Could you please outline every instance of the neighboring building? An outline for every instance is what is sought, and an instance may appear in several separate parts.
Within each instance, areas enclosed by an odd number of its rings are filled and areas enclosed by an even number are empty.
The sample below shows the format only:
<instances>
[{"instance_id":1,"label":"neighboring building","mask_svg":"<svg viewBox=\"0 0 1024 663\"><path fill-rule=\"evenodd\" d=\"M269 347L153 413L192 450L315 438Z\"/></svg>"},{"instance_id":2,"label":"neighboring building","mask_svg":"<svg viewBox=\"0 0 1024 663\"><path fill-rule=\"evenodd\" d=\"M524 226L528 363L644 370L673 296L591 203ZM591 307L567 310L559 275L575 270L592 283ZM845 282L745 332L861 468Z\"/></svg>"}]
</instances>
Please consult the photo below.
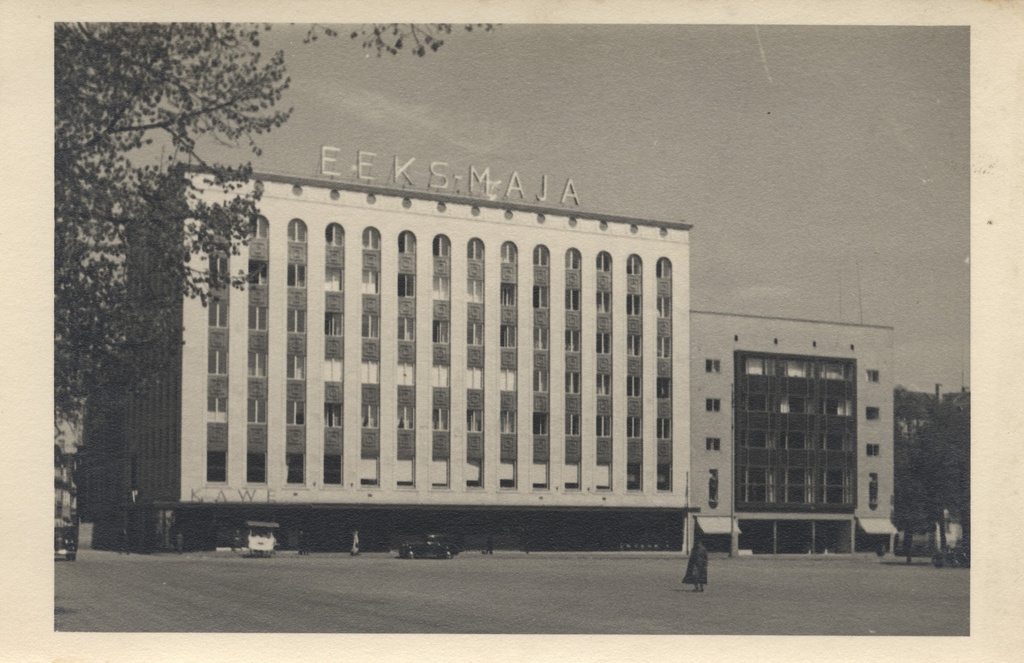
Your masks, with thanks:
<instances>
[{"instance_id":1,"label":"neighboring building","mask_svg":"<svg viewBox=\"0 0 1024 663\"><path fill-rule=\"evenodd\" d=\"M846 552L892 548L893 440L893 361L892 328L876 326L691 311L691 435L692 439L690 504L700 510L689 517L689 527L700 529L713 549L763 553Z\"/></svg>"},{"instance_id":2,"label":"neighboring building","mask_svg":"<svg viewBox=\"0 0 1024 663\"><path fill-rule=\"evenodd\" d=\"M74 453L77 439L76 428L64 423L56 426L54 452L55 500L54 523L54 546L55 554L73 560L77 551L79 520L77 506L77 492L73 475L75 458Z\"/></svg>"},{"instance_id":3,"label":"neighboring building","mask_svg":"<svg viewBox=\"0 0 1024 663\"><path fill-rule=\"evenodd\" d=\"M313 549L348 550L355 530L363 548L386 549L402 536L438 530L480 547L488 536L528 548L610 548L682 546L690 455L689 225L394 188L266 175L253 239L238 255L214 257L210 268L251 274L247 289L216 292L208 308L189 298L168 312L181 318L180 356L157 372L157 387L126 402L123 427L108 417L109 438L127 440L120 486L102 492L120 503L93 506L106 519L107 547L123 532L139 550L166 548L182 534L186 550L229 545L246 520L276 520L282 547L294 547L301 530ZM130 270L142 278L159 279L138 260Z\"/></svg>"}]
</instances>

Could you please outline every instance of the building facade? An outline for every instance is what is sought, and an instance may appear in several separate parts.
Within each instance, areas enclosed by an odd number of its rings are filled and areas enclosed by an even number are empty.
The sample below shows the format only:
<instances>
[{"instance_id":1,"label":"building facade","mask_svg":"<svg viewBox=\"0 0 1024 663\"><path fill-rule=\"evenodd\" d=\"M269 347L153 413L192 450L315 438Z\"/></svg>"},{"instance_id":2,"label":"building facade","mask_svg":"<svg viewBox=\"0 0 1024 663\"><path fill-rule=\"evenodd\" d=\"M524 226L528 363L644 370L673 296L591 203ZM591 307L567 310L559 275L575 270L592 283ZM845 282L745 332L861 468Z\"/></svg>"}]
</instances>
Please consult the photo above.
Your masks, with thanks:
<instances>
[{"instance_id":1,"label":"building facade","mask_svg":"<svg viewBox=\"0 0 1024 663\"><path fill-rule=\"evenodd\" d=\"M687 521L692 532L703 534L712 548L735 552L767 553L848 552L892 548L893 442L892 327L887 327L691 311L691 472L694 479L690 502L696 509Z\"/></svg>"},{"instance_id":2,"label":"building facade","mask_svg":"<svg viewBox=\"0 0 1024 663\"><path fill-rule=\"evenodd\" d=\"M214 292L206 308L197 299L181 302L181 356L155 389L133 400L126 428L131 519L145 549L165 547L182 533L186 549L227 545L246 519L279 521L281 546L295 545L301 531L313 549L347 549L355 530L363 547L386 548L403 535L442 530L472 545L490 536L511 538L504 543L538 548L680 546L690 457L688 226L450 195L266 175L261 177L260 217L240 255L209 257L208 268L250 275L246 288Z\"/></svg>"}]
</instances>

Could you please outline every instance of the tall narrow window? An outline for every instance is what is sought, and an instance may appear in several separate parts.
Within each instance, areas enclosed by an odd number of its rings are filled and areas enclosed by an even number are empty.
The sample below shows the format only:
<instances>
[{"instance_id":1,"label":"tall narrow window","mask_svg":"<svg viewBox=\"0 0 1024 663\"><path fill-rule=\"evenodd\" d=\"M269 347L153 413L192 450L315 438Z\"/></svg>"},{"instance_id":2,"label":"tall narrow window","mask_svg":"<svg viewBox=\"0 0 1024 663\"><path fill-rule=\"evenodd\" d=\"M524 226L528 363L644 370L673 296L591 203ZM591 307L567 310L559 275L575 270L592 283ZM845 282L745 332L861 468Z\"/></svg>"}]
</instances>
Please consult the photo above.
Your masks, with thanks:
<instances>
[{"instance_id":1,"label":"tall narrow window","mask_svg":"<svg viewBox=\"0 0 1024 663\"><path fill-rule=\"evenodd\" d=\"M307 240L307 229L305 224L302 220L294 219L288 224L288 237L289 241L300 242L305 243Z\"/></svg>"}]
</instances>

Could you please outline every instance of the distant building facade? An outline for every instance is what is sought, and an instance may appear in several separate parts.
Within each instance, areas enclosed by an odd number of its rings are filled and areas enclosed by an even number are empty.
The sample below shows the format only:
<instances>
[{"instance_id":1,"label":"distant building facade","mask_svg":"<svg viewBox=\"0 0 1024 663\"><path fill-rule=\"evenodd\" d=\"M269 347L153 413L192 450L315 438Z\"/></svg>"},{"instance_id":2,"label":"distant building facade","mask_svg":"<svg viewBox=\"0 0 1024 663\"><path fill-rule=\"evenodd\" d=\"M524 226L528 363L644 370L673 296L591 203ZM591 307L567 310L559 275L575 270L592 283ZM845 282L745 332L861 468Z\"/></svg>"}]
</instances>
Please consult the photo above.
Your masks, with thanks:
<instances>
[{"instance_id":1,"label":"distant building facade","mask_svg":"<svg viewBox=\"0 0 1024 663\"><path fill-rule=\"evenodd\" d=\"M893 364L892 327L887 327L691 311L692 506L696 508L688 522L718 549L762 553L852 552L862 550L892 549L893 442Z\"/></svg>"}]
</instances>

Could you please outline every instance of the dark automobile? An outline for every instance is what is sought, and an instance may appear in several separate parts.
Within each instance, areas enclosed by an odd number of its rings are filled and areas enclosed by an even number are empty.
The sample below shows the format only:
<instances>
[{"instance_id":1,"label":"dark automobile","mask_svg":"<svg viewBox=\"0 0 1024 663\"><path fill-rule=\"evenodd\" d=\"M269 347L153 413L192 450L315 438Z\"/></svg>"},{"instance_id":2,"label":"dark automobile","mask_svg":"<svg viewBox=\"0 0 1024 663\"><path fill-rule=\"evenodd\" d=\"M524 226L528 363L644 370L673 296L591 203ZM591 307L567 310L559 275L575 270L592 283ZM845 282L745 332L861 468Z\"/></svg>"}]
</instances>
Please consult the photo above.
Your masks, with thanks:
<instances>
[{"instance_id":1,"label":"dark automobile","mask_svg":"<svg viewBox=\"0 0 1024 663\"><path fill-rule=\"evenodd\" d=\"M440 559L449 559L459 553L458 547L444 539L441 535L432 534L418 540L402 542L398 550L400 558L411 559L421 557L430 557Z\"/></svg>"}]
</instances>

